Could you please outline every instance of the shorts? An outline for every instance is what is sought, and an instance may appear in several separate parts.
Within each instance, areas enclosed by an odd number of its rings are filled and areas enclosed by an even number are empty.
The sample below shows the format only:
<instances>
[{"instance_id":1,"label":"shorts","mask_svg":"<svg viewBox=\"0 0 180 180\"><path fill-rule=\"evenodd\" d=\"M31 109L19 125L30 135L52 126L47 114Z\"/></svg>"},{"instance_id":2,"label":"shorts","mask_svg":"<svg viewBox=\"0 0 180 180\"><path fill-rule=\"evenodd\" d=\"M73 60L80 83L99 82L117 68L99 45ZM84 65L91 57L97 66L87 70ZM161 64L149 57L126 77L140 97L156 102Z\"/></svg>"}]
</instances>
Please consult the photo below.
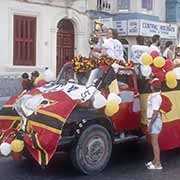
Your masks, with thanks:
<instances>
[{"instance_id":1,"label":"shorts","mask_svg":"<svg viewBox=\"0 0 180 180\"><path fill-rule=\"evenodd\" d=\"M160 133L162 129L162 121L160 117L158 117L154 122L152 125L151 131L148 133L153 134L160 134Z\"/></svg>"}]
</instances>

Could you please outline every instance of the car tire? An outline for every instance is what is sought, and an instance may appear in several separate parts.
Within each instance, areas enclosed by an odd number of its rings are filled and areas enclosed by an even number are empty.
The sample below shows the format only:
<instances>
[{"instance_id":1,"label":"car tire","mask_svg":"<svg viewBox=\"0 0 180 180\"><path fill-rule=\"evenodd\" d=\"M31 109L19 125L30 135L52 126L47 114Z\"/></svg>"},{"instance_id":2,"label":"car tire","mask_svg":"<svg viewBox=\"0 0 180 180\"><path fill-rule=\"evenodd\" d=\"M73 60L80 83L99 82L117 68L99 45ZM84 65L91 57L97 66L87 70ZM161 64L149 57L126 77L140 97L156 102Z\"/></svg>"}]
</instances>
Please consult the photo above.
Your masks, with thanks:
<instances>
[{"instance_id":1,"label":"car tire","mask_svg":"<svg viewBox=\"0 0 180 180\"><path fill-rule=\"evenodd\" d=\"M73 148L72 146L71 155L71 159L74 167L78 170L84 174L91 175L96 174L102 171L106 166L110 159L112 151L112 139L107 129L102 126L98 125L92 125L88 127L81 133L81 134L75 146Z\"/></svg>"}]
</instances>

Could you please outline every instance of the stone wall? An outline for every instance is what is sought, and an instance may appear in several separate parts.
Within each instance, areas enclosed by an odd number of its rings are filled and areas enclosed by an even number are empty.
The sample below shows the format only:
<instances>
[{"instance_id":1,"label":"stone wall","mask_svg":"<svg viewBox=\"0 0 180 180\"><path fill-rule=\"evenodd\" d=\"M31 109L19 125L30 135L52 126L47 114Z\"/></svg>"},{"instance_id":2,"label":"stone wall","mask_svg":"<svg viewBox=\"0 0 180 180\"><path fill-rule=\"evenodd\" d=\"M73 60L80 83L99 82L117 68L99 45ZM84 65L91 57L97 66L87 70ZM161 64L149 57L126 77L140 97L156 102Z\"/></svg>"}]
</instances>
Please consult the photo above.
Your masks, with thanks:
<instances>
[{"instance_id":1,"label":"stone wall","mask_svg":"<svg viewBox=\"0 0 180 180\"><path fill-rule=\"evenodd\" d=\"M22 89L21 84L22 80L20 76L16 75L0 75L0 97L11 96L15 95L21 91Z\"/></svg>"},{"instance_id":2,"label":"stone wall","mask_svg":"<svg viewBox=\"0 0 180 180\"><path fill-rule=\"evenodd\" d=\"M21 84L22 80L20 76L16 75L0 75L0 109L4 103L8 100L10 96L13 96L21 92L22 91L22 87Z\"/></svg>"}]
</instances>

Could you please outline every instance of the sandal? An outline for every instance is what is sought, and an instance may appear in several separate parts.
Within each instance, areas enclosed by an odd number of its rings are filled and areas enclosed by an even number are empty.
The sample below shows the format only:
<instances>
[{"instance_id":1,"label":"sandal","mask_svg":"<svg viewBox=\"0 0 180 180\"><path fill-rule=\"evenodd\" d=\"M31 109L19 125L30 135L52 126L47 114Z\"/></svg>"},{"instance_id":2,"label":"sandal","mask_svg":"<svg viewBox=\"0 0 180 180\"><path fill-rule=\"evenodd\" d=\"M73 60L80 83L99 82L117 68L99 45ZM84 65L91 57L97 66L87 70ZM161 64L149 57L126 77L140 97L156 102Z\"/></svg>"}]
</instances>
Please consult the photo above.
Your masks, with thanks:
<instances>
[{"instance_id":1,"label":"sandal","mask_svg":"<svg viewBox=\"0 0 180 180\"><path fill-rule=\"evenodd\" d=\"M153 164L152 164L148 166L147 169L152 170L162 170L164 168L160 165L161 166L156 166Z\"/></svg>"},{"instance_id":2,"label":"sandal","mask_svg":"<svg viewBox=\"0 0 180 180\"><path fill-rule=\"evenodd\" d=\"M145 166L149 166L153 164L152 161L149 161L149 162L145 164Z\"/></svg>"}]
</instances>

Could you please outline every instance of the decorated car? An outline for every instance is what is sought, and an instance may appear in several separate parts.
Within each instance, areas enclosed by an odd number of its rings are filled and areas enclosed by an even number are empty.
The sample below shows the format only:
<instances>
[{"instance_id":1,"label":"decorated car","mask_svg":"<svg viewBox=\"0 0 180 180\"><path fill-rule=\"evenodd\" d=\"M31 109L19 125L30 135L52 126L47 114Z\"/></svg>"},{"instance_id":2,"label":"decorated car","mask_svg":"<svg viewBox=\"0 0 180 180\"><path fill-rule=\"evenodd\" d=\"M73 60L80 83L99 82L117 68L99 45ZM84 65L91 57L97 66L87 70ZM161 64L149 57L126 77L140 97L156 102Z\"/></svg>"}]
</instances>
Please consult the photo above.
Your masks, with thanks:
<instances>
[{"instance_id":1,"label":"decorated car","mask_svg":"<svg viewBox=\"0 0 180 180\"><path fill-rule=\"evenodd\" d=\"M18 95L9 99L0 112L0 153L5 156L12 155L15 159L19 159L23 155L27 157L32 156L42 168L46 167L53 156L55 152L66 152L70 153L72 162L75 168L86 174L93 174L102 171L106 166L111 156L113 144L117 144L129 140L137 140L142 136L147 123L146 116L146 99L149 92L147 85L147 77L139 80L131 62L118 61L105 57L101 57L98 59L90 59L78 56L71 62L64 65L56 81L28 91L25 91ZM168 139L169 143L166 142L169 131L179 126L180 115L176 109L177 101L175 97L179 92L178 90L172 90L164 93L172 97L173 107L169 113L164 114L164 124L161 140L162 149L170 149L179 146L179 140L177 144L177 137L180 137L180 133L178 129L176 131L176 140L172 132ZM148 71L143 71L144 76L150 75L148 66ZM172 137L174 141L170 141Z\"/></svg>"}]
</instances>

